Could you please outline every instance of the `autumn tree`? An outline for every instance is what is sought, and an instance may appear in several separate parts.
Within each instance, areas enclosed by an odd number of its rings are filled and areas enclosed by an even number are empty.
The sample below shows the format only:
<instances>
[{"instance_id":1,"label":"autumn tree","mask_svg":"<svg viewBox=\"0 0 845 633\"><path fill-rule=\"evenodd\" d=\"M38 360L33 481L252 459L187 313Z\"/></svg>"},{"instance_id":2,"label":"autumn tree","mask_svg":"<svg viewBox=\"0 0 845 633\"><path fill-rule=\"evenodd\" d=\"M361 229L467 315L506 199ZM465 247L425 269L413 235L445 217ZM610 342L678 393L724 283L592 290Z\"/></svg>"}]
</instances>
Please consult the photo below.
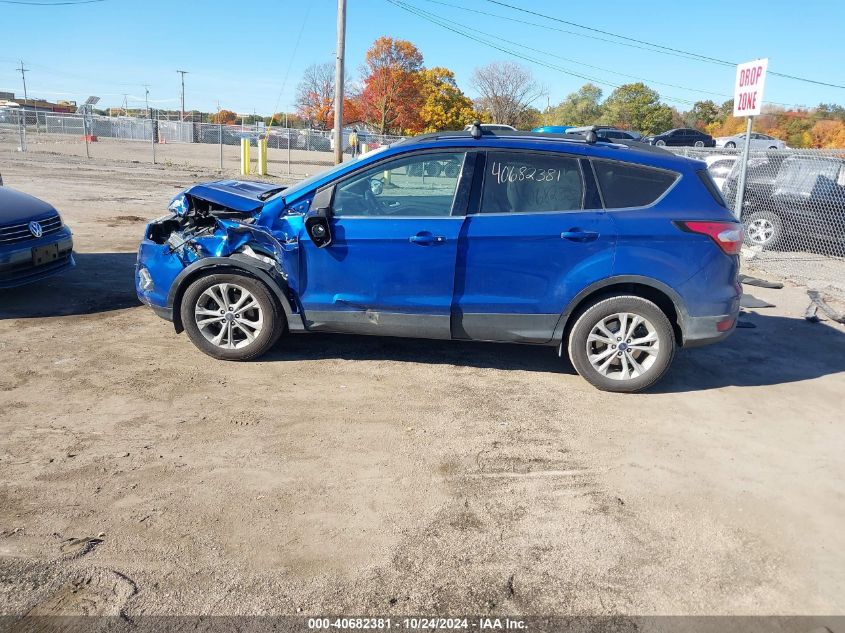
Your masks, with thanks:
<instances>
[{"instance_id":1,"label":"autumn tree","mask_svg":"<svg viewBox=\"0 0 845 633\"><path fill-rule=\"evenodd\" d=\"M810 131L813 147L826 149L833 148L845 148L845 123L837 118L817 121Z\"/></svg>"},{"instance_id":2,"label":"autumn tree","mask_svg":"<svg viewBox=\"0 0 845 633\"><path fill-rule=\"evenodd\" d=\"M471 83L480 95L475 104L478 109L489 112L493 122L515 126L520 124L525 113L540 96L545 93L544 89L534 78L529 70L514 62L494 62L485 66L476 68L473 73Z\"/></svg>"},{"instance_id":3,"label":"autumn tree","mask_svg":"<svg viewBox=\"0 0 845 633\"><path fill-rule=\"evenodd\" d=\"M297 87L295 102L297 113L300 117L310 122L310 126L319 129L328 129L332 127L334 115L335 73L334 65L330 63L314 64L306 68L302 78Z\"/></svg>"},{"instance_id":4,"label":"autumn tree","mask_svg":"<svg viewBox=\"0 0 845 633\"><path fill-rule=\"evenodd\" d=\"M393 132L401 133L406 130L420 130L423 126L419 118L422 101L420 74L423 62L422 55L414 45L407 41L384 36L377 39L373 45L367 52L362 73L362 89L356 100L363 120L372 125L382 134Z\"/></svg>"},{"instance_id":5,"label":"autumn tree","mask_svg":"<svg viewBox=\"0 0 845 633\"><path fill-rule=\"evenodd\" d=\"M673 119L672 108L660 102L659 93L639 82L621 86L613 91L604 104L604 120L611 124L625 128L640 131L646 134L659 133L671 127Z\"/></svg>"},{"instance_id":6,"label":"autumn tree","mask_svg":"<svg viewBox=\"0 0 845 633\"><path fill-rule=\"evenodd\" d=\"M472 102L457 86L453 72L445 68L439 67L434 68L421 70L418 77L421 100L421 106L419 114L421 129L411 131L420 132L433 132L443 130L460 130L476 118Z\"/></svg>"},{"instance_id":7,"label":"autumn tree","mask_svg":"<svg viewBox=\"0 0 845 633\"><path fill-rule=\"evenodd\" d=\"M208 118L211 123L222 124L227 125L234 124L238 118L236 113L229 110L223 109L216 113L210 114Z\"/></svg>"},{"instance_id":8,"label":"autumn tree","mask_svg":"<svg viewBox=\"0 0 845 633\"><path fill-rule=\"evenodd\" d=\"M557 125L581 126L597 124L601 120L602 109L600 102L602 95L602 89L591 83L587 83L577 91L569 94L564 100L552 109L551 116L552 124Z\"/></svg>"}]
</instances>

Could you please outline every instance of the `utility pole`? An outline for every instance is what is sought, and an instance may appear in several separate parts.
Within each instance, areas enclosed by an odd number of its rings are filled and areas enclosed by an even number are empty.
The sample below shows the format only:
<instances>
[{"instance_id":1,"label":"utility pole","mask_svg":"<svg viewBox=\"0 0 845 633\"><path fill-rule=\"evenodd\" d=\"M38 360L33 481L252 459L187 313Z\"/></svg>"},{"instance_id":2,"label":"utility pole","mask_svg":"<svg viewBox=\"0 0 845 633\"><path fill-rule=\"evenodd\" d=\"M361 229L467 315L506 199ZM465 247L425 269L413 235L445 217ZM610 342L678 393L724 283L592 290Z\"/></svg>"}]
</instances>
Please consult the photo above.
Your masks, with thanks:
<instances>
[{"instance_id":1,"label":"utility pole","mask_svg":"<svg viewBox=\"0 0 845 633\"><path fill-rule=\"evenodd\" d=\"M335 83L335 113L334 128L335 142L334 155L336 164L340 164L343 160L343 135L342 130L343 112L344 78L345 38L346 14L346 0L338 0L337 17L337 37Z\"/></svg>"},{"instance_id":2,"label":"utility pole","mask_svg":"<svg viewBox=\"0 0 845 633\"><path fill-rule=\"evenodd\" d=\"M175 72L180 73L181 77L181 116L180 121L184 121L185 117L185 89L184 76L189 72L182 70L178 70Z\"/></svg>"},{"instance_id":3,"label":"utility pole","mask_svg":"<svg viewBox=\"0 0 845 633\"><path fill-rule=\"evenodd\" d=\"M23 117L23 121L21 129L21 151L26 152L26 104L28 100L25 74L29 69L25 69L23 60L20 60L21 64L20 68L18 70L21 72L24 92L24 107L20 109ZM37 109L36 111L36 124L37 122Z\"/></svg>"},{"instance_id":4,"label":"utility pole","mask_svg":"<svg viewBox=\"0 0 845 633\"><path fill-rule=\"evenodd\" d=\"M153 119L151 115L151 111L149 107L149 84L144 84L145 92L145 103L147 114L147 116L150 121L151 141L152 159L152 163L156 165L155 147L156 143L155 138L155 125Z\"/></svg>"}]
</instances>

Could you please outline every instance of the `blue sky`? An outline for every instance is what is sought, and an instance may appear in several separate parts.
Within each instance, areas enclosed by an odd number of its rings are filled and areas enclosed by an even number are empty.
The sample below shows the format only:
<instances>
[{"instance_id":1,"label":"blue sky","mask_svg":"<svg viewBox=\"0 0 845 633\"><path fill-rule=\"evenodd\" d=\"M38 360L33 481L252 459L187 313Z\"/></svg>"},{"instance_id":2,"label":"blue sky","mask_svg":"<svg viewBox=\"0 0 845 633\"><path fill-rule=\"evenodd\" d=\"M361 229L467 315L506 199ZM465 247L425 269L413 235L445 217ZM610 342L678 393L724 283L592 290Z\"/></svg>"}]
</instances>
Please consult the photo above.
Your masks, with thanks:
<instances>
[{"instance_id":1,"label":"blue sky","mask_svg":"<svg viewBox=\"0 0 845 633\"><path fill-rule=\"evenodd\" d=\"M292 110L296 82L310 63L334 61L336 0L245 0L241 2L168 0L107 0L89 4L47 7L0 3L3 36L0 40L0 89L22 93L18 59L24 59L30 96L81 101L91 94L102 96L101 106L120 105L127 92L130 105L142 105L145 83L150 84L150 98L158 107L179 108L179 68L190 71L186 78L186 109L214 110L218 105L241 113ZM612 32L731 61L770 57L769 69L845 85L845 3L840 0L763 0L691 2L680 0L607 0L601 3L549 0L506 0L509 4ZM616 85L644 77L670 103L686 110L684 101L712 98L718 102L731 97L734 69L587 38L583 35L604 36L479 0L402 0L441 18L488 34L501 46L560 68L553 69L519 59L547 89L552 105L585 82L561 71L560 67ZM382 0L348 0L347 63L349 77L357 80L365 52L378 36L387 35L412 41L422 52L426 66L445 66L455 71L459 87L474 97L470 79L474 67L498 60L513 59L505 52L465 38ZM845 104L845 89L831 88L769 76L765 101L812 106L824 101ZM481 12L543 24L569 33L518 23ZM603 84L606 97L614 88ZM536 107L547 105L543 97Z\"/></svg>"}]
</instances>

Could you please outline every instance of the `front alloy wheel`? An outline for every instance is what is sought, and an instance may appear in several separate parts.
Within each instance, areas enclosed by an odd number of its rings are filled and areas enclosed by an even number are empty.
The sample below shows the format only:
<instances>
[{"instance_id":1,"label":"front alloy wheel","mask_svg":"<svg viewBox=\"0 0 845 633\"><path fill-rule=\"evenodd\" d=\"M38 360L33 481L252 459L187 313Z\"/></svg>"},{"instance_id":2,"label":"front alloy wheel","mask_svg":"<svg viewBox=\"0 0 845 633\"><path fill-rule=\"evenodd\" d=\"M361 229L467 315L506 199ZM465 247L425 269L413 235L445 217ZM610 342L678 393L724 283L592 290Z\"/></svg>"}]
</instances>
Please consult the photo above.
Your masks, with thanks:
<instances>
[{"instance_id":1,"label":"front alloy wheel","mask_svg":"<svg viewBox=\"0 0 845 633\"><path fill-rule=\"evenodd\" d=\"M194 344L202 351L216 358L228 360L250 360L266 352L275 342L283 330L284 318L278 306L262 283L250 277L234 274L222 274L202 277L191 284L186 291L182 301L181 312L183 326Z\"/></svg>"},{"instance_id":2,"label":"front alloy wheel","mask_svg":"<svg viewBox=\"0 0 845 633\"><path fill-rule=\"evenodd\" d=\"M674 333L667 317L659 307L650 301L637 296L615 296L597 302L585 309L572 328L569 341L569 356L577 372L592 384L602 390L621 392L633 392L647 388L661 378L668 368L674 355L675 345Z\"/></svg>"}]
</instances>

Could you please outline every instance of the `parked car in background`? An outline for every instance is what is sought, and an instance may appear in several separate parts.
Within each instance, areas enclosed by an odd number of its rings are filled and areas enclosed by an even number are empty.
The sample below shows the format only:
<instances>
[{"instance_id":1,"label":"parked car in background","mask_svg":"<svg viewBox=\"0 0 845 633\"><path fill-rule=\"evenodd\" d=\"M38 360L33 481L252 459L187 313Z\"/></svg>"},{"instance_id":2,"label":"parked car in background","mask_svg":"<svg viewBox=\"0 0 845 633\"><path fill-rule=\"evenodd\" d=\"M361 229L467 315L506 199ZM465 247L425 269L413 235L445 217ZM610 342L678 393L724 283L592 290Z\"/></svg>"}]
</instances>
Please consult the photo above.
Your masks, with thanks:
<instances>
[{"instance_id":1,"label":"parked car in background","mask_svg":"<svg viewBox=\"0 0 845 633\"><path fill-rule=\"evenodd\" d=\"M564 134L574 126L568 126L562 125L556 126L552 126L542 126L533 128L531 131L535 133L554 134Z\"/></svg>"},{"instance_id":2,"label":"parked car in background","mask_svg":"<svg viewBox=\"0 0 845 633\"><path fill-rule=\"evenodd\" d=\"M782 150L787 148L786 143L771 136L759 133L752 133L750 145L751 149L764 150ZM744 148L746 133L742 133L731 136L719 137L715 138L716 147L723 147L728 149L737 148Z\"/></svg>"},{"instance_id":3,"label":"parked car in background","mask_svg":"<svg viewBox=\"0 0 845 633\"><path fill-rule=\"evenodd\" d=\"M832 242L845 245L845 161L839 158L798 155L766 154L753 156L749 160L741 218L746 228L746 243L766 249L814 250L819 243ZM723 190L728 203L732 205L738 188L740 161L736 160L724 183Z\"/></svg>"},{"instance_id":4,"label":"parked car in background","mask_svg":"<svg viewBox=\"0 0 845 633\"><path fill-rule=\"evenodd\" d=\"M638 132L616 128L608 126L589 126L585 127L570 127L566 133L575 136L582 136L585 129L590 129L596 133L598 140L609 142L618 142L639 141L643 138Z\"/></svg>"},{"instance_id":5,"label":"parked car in background","mask_svg":"<svg viewBox=\"0 0 845 633\"><path fill-rule=\"evenodd\" d=\"M22 192L0 185L0 289L18 286L39 280L72 268L74 264L72 234L54 207L46 202Z\"/></svg>"},{"instance_id":6,"label":"parked car in background","mask_svg":"<svg viewBox=\"0 0 845 633\"><path fill-rule=\"evenodd\" d=\"M724 340L735 328L741 291L737 278L742 232L701 162L640 146L509 131L500 135L485 131L481 135L459 132L431 134L398 142L285 188L271 183L225 181L196 185L179 194L171 204L172 214L148 224L139 248L135 279L138 297L190 338L201 351L221 360L250 360L264 354L285 333L333 332L455 340L479 340L543 345L568 356L581 376L602 390L632 392L651 386L667 371L678 345L692 347Z\"/></svg>"},{"instance_id":7,"label":"parked car in background","mask_svg":"<svg viewBox=\"0 0 845 633\"><path fill-rule=\"evenodd\" d=\"M642 142L658 146L678 146L701 147L715 147L715 141L711 136L693 128L680 128L666 131L660 134L647 136L642 138Z\"/></svg>"},{"instance_id":8,"label":"parked car in background","mask_svg":"<svg viewBox=\"0 0 845 633\"><path fill-rule=\"evenodd\" d=\"M503 124L487 123L483 123L479 125L483 131L494 132L500 132L517 131L515 127L509 125ZM464 131L470 131L472 127L472 124L465 126Z\"/></svg>"},{"instance_id":9,"label":"parked car in background","mask_svg":"<svg viewBox=\"0 0 845 633\"><path fill-rule=\"evenodd\" d=\"M717 154L705 157L705 163L710 174L714 182L720 190L724 193L724 184L734 168L735 164L740 157L731 155L721 155Z\"/></svg>"}]
</instances>

